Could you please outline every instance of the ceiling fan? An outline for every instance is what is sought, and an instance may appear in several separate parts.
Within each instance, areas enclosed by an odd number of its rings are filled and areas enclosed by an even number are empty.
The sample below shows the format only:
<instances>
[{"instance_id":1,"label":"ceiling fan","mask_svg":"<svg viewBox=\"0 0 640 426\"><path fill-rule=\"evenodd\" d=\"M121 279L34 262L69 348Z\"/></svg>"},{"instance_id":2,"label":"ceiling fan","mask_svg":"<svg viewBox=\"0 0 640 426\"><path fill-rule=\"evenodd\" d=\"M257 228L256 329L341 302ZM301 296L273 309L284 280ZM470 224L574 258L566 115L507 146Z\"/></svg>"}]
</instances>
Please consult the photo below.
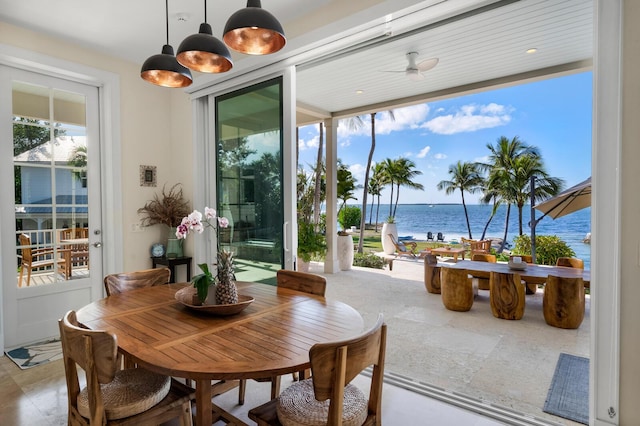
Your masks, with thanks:
<instances>
[{"instance_id":1,"label":"ceiling fan","mask_svg":"<svg viewBox=\"0 0 640 426\"><path fill-rule=\"evenodd\" d=\"M438 58L431 58L423 60L416 64L416 60L418 56L418 52L410 52L406 54L408 60L408 64L405 70L399 71L384 71L387 72L404 72L406 76L409 80L415 81L419 81L424 79L424 75L422 73L432 69L438 64L439 60Z\"/></svg>"}]
</instances>

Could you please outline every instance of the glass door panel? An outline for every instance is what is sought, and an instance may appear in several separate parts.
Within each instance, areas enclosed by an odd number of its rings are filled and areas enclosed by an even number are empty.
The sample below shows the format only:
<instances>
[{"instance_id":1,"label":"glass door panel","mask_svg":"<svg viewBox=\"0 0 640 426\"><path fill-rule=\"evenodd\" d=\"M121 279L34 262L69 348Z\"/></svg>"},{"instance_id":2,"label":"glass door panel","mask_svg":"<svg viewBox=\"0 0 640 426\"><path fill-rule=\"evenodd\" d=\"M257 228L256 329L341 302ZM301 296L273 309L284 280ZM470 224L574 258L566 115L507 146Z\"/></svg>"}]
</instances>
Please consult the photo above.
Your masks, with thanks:
<instances>
[{"instance_id":1,"label":"glass door panel","mask_svg":"<svg viewBox=\"0 0 640 426\"><path fill-rule=\"evenodd\" d=\"M219 231L219 246L236 252L237 266L236 275L239 280L245 280L275 283L275 273L283 264L282 124L282 79L275 79L216 98L216 132L218 144L216 149L217 193L217 207L219 214L230 219L230 227Z\"/></svg>"},{"instance_id":2,"label":"glass door panel","mask_svg":"<svg viewBox=\"0 0 640 426\"><path fill-rule=\"evenodd\" d=\"M16 250L18 257L18 287L55 284L76 277L89 277L88 228L86 106L85 95L22 82L14 81L12 85L13 127L13 155L15 194Z\"/></svg>"}]
</instances>

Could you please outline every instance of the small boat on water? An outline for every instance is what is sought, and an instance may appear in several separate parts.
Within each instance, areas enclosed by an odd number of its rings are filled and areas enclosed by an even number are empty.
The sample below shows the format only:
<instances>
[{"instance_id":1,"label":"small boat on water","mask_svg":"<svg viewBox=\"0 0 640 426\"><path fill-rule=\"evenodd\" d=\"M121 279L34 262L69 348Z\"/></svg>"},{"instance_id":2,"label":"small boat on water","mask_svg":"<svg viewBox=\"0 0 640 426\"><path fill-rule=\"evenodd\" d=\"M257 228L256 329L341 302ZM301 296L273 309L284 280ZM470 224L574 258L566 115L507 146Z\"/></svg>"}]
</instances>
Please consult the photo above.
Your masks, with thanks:
<instances>
[{"instance_id":1,"label":"small boat on water","mask_svg":"<svg viewBox=\"0 0 640 426\"><path fill-rule=\"evenodd\" d=\"M398 236L398 240L401 241L406 241L415 239L413 237L413 236Z\"/></svg>"},{"instance_id":2,"label":"small boat on water","mask_svg":"<svg viewBox=\"0 0 640 426\"><path fill-rule=\"evenodd\" d=\"M591 234L590 232L586 234L584 240L583 238L583 243L590 244L591 240Z\"/></svg>"}]
</instances>

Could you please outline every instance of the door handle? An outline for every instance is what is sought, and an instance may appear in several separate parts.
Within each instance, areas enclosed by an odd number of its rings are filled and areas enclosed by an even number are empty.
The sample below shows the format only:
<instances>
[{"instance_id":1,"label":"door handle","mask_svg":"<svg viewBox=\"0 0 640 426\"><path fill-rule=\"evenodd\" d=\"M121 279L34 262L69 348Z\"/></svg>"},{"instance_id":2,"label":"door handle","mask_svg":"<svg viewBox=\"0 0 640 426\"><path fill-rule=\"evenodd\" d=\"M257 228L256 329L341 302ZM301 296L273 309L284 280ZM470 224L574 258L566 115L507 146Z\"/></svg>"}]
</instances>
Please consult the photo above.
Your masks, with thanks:
<instances>
[{"instance_id":1,"label":"door handle","mask_svg":"<svg viewBox=\"0 0 640 426\"><path fill-rule=\"evenodd\" d=\"M99 248L103 245L102 244L101 242L96 242L92 244L94 247Z\"/></svg>"}]
</instances>

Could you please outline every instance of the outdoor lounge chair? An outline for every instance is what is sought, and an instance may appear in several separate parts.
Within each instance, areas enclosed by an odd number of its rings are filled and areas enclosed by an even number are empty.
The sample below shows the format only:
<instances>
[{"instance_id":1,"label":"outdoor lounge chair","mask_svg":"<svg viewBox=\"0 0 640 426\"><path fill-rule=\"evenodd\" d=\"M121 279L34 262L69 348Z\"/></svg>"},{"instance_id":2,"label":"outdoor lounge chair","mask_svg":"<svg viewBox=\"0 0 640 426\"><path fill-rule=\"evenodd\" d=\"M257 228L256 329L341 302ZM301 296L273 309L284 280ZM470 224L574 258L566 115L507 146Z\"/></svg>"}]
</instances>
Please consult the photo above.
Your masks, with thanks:
<instances>
[{"instance_id":1,"label":"outdoor lounge chair","mask_svg":"<svg viewBox=\"0 0 640 426\"><path fill-rule=\"evenodd\" d=\"M437 235L437 241L442 242L446 241L445 240L445 239L442 233L440 232L438 232Z\"/></svg>"},{"instance_id":2,"label":"outdoor lounge chair","mask_svg":"<svg viewBox=\"0 0 640 426\"><path fill-rule=\"evenodd\" d=\"M417 242L410 242L404 243L406 242L399 241L395 238L393 234L388 234L388 235L396 250L396 256L407 256L413 258L417 257L416 251L417 247Z\"/></svg>"},{"instance_id":3,"label":"outdoor lounge chair","mask_svg":"<svg viewBox=\"0 0 640 426\"><path fill-rule=\"evenodd\" d=\"M430 232L427 232L427 241L434 241L434 237L432 232L428 231Z\"/></svg>"}]
</instances>

